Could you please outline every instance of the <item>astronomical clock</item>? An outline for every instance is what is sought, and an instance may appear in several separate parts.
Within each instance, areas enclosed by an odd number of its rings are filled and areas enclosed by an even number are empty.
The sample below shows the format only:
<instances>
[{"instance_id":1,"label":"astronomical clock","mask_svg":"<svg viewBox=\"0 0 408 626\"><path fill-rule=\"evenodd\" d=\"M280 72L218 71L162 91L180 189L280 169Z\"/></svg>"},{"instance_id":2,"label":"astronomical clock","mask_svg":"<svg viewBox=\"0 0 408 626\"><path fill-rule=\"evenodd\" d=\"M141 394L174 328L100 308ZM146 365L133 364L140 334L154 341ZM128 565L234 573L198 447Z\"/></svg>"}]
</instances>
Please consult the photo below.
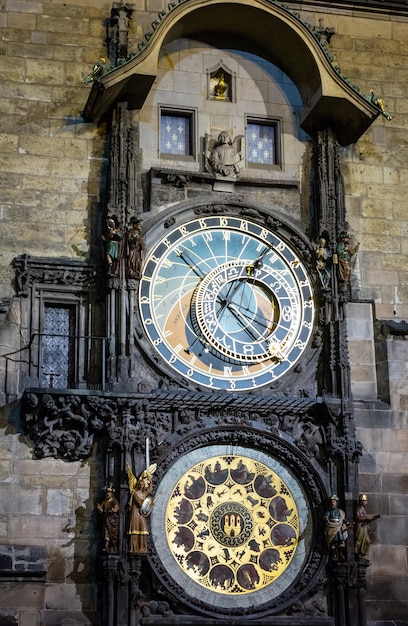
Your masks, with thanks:
<instances>
[{"instance_id":1,"label":"astronomical clock","mask_svg":"<svg viewBox=\"0 0 408 626\"><path fill-rule=\"evenodd\" d=\"M364 626L365 560L357 560L349 543L335 560L326 542L324 520L330 494L337 494L349 520L358 490L358 461L361 448L355 438L347 346L346 317L351 272L340 149L360 136L379 112L338 76L320 45L321 38L284 5L235 2L240 19L225 20L225 4L179 1L162 10L135 55L125 62L128 24L133 5L114 3L107 40L118 64L97 63L85 82L94 82L83 114L86 121L109 120L108 201L92 224L95 264L21 258L16 261L18 294L33 298L31 337L52 335L57 342L38 347L35 364L49 355L49 389L25 393L21 419L38 457L53 456L69 461L93 459L99 486L105 485L105 499L98 503L100 550L95 549L100 621L105 626L223 624L227 626L246 626L250 620L273 626ZM296 78L304 108L295 115L310 138L295 169L310 172L310 209L290 175L286 181L284 163L263 164L262 177L245 160L248 124L264 130L266 140L279 139L280 119L266 125L242 114L236 93L238 77L222 60L201 77L202 109L185 110L157 104L158 85L160 42L172 43L179 33L206 35L214 46L213 25L230 31L227 40L239 46L249 42L248 54L264 49ZM194 115L201 148L179 156L178 132L194 127ZM243 132L233 140L217 126L232 120ZM288 103L283 141L295 117ZM63 326L72 330L64 345L59 340ZM256 26L252 31L244 26L249 15ZM158 137L156 112L166 141ZM47 387L38 368L38 386ZM296 53L287 57L283 41Z\"/></svg>"},{"instance_id":2,"label":"astronomical clock","mask_svg":"<svg viewBox=\"0 0 408 626\"><path fill-rule=\"evenodd\" d=\"M293 392L291 385L312 385L318 350L315 345L317 299L311 247L298 231L273 214L232 204L198 205L177 211L144 226L145 253L138 284L137 311L139 349L165 380L158 392L174 406L166 442L157 441L154 505L149 516L151 550L148 559L155 577L178 602L206 617L250 616L280 613L305 591L310 591L312 574L318 576L324 566L324 552L321 548L320 521L316 511L324 499L324 475L312 464L321 453L322 436L314 421L315 399Z\"/></svg>"},{"instance_id":3,"label":"astronomical clock","mask_svg":"<svg viewBox=\"0 0 408 626\"><path fill-rule=\"evenodd\" d=\"M214 216L198 217L171 228L149 253L144 266L139 289L140 314L146 335L163 362L189 382L214 390L237 391L248 391L262 387L278 380L294 367L308 345L313 329L315 307L310 277L296 251L276 233L262 223L240 216L218 214Z\"/></svg>"}]
</instances>

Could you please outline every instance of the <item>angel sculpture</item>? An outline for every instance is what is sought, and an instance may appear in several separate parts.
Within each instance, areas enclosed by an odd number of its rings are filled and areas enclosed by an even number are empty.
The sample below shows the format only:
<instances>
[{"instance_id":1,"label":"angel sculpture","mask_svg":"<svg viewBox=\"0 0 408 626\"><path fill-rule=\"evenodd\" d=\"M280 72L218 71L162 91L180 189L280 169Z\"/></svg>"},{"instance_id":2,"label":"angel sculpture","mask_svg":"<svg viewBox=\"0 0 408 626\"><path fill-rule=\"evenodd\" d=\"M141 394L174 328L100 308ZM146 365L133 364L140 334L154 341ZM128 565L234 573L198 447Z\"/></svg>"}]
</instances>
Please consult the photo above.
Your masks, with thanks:
<instances>
[{"instance_id":1,"label":"angel sculpture","mask_svg":"<svg viewBox=\"0 0 408 626\"><path fill-rule=\"evenodd\" d=\"M130 517L128 534L130 538L129 552L136 554L148 554L147 541L149 533L148 529L147 518L151 511L153 503L153 498L151 497L152 489L152 477L157 468L157 464L152 464L142 472L138 479L134 475L129 465L127 467L130 497L129 503L130 513Z\"/></svg>"},{"instance_id":2,"label":"angel sculpture","mask_svg":"<svg viewBox=\"0 0 408 626\"><path fill-rule=\"evenodd\" d=\"M236 179L239 175L244 162L242 146L243 138L239 136L233 142L227 132L223 131L219 134L217 143L213 149L208 151L206 166L208 170L214 173L217 178Z\"/></svg>"}]
</instances>

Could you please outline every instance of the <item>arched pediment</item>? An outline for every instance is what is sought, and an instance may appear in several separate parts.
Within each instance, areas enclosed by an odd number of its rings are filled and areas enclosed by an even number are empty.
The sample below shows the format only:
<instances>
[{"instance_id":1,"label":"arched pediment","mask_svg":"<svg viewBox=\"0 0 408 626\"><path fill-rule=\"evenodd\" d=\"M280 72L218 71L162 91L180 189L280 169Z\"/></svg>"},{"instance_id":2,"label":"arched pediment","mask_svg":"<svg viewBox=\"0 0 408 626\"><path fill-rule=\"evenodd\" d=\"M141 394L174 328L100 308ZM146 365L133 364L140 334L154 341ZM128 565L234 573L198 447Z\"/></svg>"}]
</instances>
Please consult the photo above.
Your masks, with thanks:
<instances>
[{"instance_id":1,"label":"arched pediment","mask_svg":"<svg viewBox=\"0 0 408 626\"><path fill-rule=\"evenodd\" d=\"M139 43L139 53L128 61L94 81L83 115L87 121L99 121L117 101L127 101L130 108L141 109L156 77L160 52L163 46L179 38L190 38L221 48L234 48L256 54L272 62L288 75L297 87L303 104L303 109L300 120L301 127L312 136L319 130L330 127L341 144L346 145L355 142L365 131L379 114L379 109L361 95L336 71L315 34L297 15L281 5L263 0L186 0L178 4L169 3L166 11L162 11L159 18L152 23L152 32L146 33L144 42Z\"/></svg>"}]
</instances>

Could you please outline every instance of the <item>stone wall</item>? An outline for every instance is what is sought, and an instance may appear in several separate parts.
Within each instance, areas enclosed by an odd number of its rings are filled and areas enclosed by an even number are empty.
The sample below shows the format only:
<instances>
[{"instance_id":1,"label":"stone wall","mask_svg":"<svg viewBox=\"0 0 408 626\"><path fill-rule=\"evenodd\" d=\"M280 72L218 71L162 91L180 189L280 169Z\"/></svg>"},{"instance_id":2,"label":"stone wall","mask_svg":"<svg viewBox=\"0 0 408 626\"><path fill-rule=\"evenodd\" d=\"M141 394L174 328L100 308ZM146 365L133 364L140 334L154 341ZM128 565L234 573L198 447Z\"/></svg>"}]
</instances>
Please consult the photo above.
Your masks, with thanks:
<instances>
[{"instance_id":1,"label":"stone wall","mask_svg":"<svg viewBox=\"0 0 408 626\"><path fill-rule=\"evenodd\" d=\"M0 562L10 568L8 585L0 592L0 615L24 626L61 623L61 618L75 613L76 624L92 622L96 601L90 562L95 531L94 500L98 496L97 463L67 463L53 459L33 460L30 443L22 436L18 418L19 362L30 339L28 327L22 321L19 298L14 298L12 259L21 254L88 260L94 241L90 238L106 197L107 132L105 125L85 124L80 115L91 88L81 82L100 58L106 56L104 22L110 14L111 3L98 0L53 2L6 0L0 13L0 131L1 193L0 222L0 355L0 395L0 424L2 435L0 442L0 547ZM369 509L384 516L377 524L370 553L368 618L373 621L406 619L407 556L405 548L407 532L408 410L406 382L408 355L406 337L383 337L380 352L373 344L375 320L406 320L408 316L408 225L407 190L408 127L406 122L408 77L408 18L357 12L309 9L292 4L308 22L336 28L329 48L344 75L366 95L372 90L383 99L392 121L379 117L357 144L342 149L349 228L361 244L354 269L353 298L362 302L349 305L350 360L358 435L363 445L361 488L369 494ZM166 0L135 3L139 12L130 25L130 48L137 45ZM17 566L10 565L10 549L19 554L25 567L33 561L38 576L15 588Z\"/></svg>"},{"instance_id":2,"label":"stone wall","mask_svg":"<svg viewBox=\"0 0 408 626\"><path fill-rule=\"evenodd\" d=\"M94 534L94 502L97 491L93 476L95 464L66 463L52 459L34 461L30 443L21 434L15 401L19 396L19 365L28 352L18 350L29 342L29 330L22 320L19 299L14 299L12 259L21 254L88 259L90 244L90 220L104 193L105 129L83 123L81 112L89 90L81 81L96 60L105 55L103 21L110 13L111 4L104 2L27 2L7 1L0 12L0 86L0 158L1 162L0 257L0 354L9 356L0 358L1 397L0 484L1 511L0 522L0 560L2 582L0 597L0 622L32 626L43 624L63 624L63 618L74 617L76 625L92 623L95 595L90 567L90 539Z\"/></svg>"},{"instance_id":3,"label":"stone wall","mask_svg":"<svg viewBox=\"0 0 408 626\"><path fill-rule=\"evenodd\" d=\"M103 183L100 179L104 164L105 133L103 129L84 123L81 114L89 89L81 82L96 61L107 53L104 47L104 19L110 15L110 3L104 2L65 3L55 2L7 2L0 16L1 34L1 86L0 102L2 117L0 131L2 187L0 282L3 297L13 295L10 283L12 276L10 264L14 256L23 253L39 256L66 256L72 258L85 258L89 249L90 209L94 203L98 203L103 192Z\"/></svg>"},{"instance_id":4,"label":"stone wall","mask_svg":"<svg viewBox=\"0 0 408 626\"><path fill-rule=\"evenodd\" d=\"M372 542L369 555L370 560L367 612L368 619L380 623L385 619L405 620L407 615L406 595L407 567L406 541L408 530L408 499L406 495L407 455L407 427L408 413L405 403L408 375L408 344L405 337L393 335L386 329L381 333L375 328L376 320L393 320L398 323L408 318L407 263L406 229L408 225L406 160L408 145L408 135L405 120L405 86L407 81L408 23L406 19L392 21L375 18L367 19L358 15L343 15L337 19L325 17L325 23L335 26L337 35L332 39L332 49L342 71L367 94L372 90L381 97L393 120L379 118L358 142L344 151L348 217L351 227L361 244L355 269L354 296L368 304L350 304L348 322L349 348L357 430L357 436L364 448L360 464L360 490L368 494L368 513L380 513L383 517L371 526ZM387 401L378 403L377 397Z\"/></svg>"}]
</instances>

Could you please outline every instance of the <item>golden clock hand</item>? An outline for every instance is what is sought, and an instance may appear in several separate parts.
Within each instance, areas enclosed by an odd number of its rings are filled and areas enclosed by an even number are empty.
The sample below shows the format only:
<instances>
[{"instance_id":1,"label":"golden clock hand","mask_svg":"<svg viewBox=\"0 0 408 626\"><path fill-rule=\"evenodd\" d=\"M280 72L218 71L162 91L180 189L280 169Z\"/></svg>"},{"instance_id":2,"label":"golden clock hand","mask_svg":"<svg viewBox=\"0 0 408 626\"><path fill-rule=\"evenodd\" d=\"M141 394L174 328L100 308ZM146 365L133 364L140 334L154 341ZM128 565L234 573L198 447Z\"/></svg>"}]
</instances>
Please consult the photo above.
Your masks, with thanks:
<instances>
[{"instance_id":1,"label":"golden clock hand","mask_svg":"<svg viewBox=\"0 0 408 626\"><path fill-rule=\"evenodd\" d=\"M271 355L272 358L277 360L278 361L283 361L286 359L285 355L281 352L280 345L278 342L269 339L268 344L268 348L267 352Z\"/></svg>"}]
</instances>

